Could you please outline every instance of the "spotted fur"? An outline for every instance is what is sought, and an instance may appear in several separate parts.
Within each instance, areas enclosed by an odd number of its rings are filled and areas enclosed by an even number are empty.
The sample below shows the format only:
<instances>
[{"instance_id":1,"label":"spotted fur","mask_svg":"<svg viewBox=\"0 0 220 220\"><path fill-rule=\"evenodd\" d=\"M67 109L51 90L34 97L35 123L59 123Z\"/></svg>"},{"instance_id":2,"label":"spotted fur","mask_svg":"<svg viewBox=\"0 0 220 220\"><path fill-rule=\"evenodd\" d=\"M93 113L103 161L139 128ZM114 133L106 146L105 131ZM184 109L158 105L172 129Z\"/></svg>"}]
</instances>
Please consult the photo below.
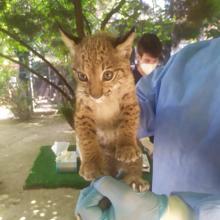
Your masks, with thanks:
<instances>
[{"instance_id":1,"label":"spotted fur","mask_svg":"<svg viewBox=\"0 0 220 220\"><path fill-rule=\"evenodd\" d=\"M136 140L136 133L139 121L139 106L136 98L134 80L130 68L129 59L134 36L132 32L124 41L117 44L115 38L105 33L99 33L93 36L85 37L78 45L63 33L61 33L64 41L71 53L74 75L77 81L76 98L75 125L76 133L78 137L81 155L81 160L80 175L87 180L92 180L100 176L107 175L116 176L120 169L125 172L124 180L131 185L135 182L138 188L146 188L147 184L142 179L142 164L141 153ZM109 80L103 80L110 76L113 77Z\"/></svg>"}]
</instances>

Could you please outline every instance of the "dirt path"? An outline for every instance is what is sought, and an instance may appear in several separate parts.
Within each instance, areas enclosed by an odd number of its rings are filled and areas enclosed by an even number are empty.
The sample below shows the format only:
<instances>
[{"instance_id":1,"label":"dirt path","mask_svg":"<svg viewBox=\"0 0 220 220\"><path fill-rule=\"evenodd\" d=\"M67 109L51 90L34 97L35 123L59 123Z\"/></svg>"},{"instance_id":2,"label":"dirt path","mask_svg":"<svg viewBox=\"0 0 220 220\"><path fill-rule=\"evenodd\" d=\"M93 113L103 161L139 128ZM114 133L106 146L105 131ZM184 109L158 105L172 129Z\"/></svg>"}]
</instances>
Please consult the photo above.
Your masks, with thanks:
<instances>
[{"instance_id":1,"label":"dirt path","mask_svg":"<svg viewBox=\"0 0 220 220\"><path fill-rule=\"evenodd\" d=\"M73 132L66 122L62 118L51 116L35 119L28 123L13 121L0 121L0 220L70 220L74 219L73 211L79 191L73 189L63 188L52 190L23 190L24 183L30 169L42 145L51 145L55 141L68 141L72 143L74 142L74 137Z\"/></svg>"}]
</instances>

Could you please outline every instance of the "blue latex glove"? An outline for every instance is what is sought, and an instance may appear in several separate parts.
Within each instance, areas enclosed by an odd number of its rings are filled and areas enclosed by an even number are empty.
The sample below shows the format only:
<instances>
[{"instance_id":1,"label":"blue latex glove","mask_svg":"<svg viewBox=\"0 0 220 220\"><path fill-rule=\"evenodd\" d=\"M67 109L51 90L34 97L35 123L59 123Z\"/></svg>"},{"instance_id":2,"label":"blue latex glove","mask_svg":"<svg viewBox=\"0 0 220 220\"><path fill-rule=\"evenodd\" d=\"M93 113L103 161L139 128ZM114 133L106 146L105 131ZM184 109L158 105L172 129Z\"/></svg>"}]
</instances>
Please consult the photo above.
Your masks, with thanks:
<instances>
[{"instance_id":1,"label":"blue latex glove","mask_svg":"<svg viewBox=\"0 0 220 220\"><path fill-rule=\"evenodd\" d=\"M85 220L105 220L110 219L108 220L114 219L112 215L113 215L113 211L112 208L108 208L110 209L104 211L98 206L99 202L103 197L103 196L91 185L84 189L80 191L80 194L77 203L75 211L75 215L78 216L80 216L80 219Z\"/></svg>"},{"instance_id":2,"label":"blue latex glove","mask_svg":"<svg viewBox=\"0 0 220 220\"><path fill-rule=\"evenodd\" d=\"M158 194L165 194L169 195L172 191L186 191L215 194L220 192L220 162L219 158L220 150L220 116L219 112L220 100L220 88L219 84L220 80L220 38L208 41L204 41L189 45L170 58L169 62L162 68L157 69L151 74L140 79L137 85L137 95L141 109L141 115L139 132L139 137L154 136L153 173L152 191Z\"/></svg>"},{"instance_id":3,"label":"blue latex glove","mask_svg":"<svg viewBox=\"0 0 220 220\"><path fill-rule=\"evenodd\" d=\"M132 220L136 219L140 220L144 220L148 219L153 220L159 220L162 214L167 206L167 196L158 196L151 192L138 193L133 191L129 186L122 182L111 177L103 177L87 188L81 191L77 204L76 209L76 214L80 215L82 220ZM111 202L112 204L110 208L104 211L101 210L98 205L99 201L103 198L103 196L107 197Z\"/></svg>"}]
</instances>

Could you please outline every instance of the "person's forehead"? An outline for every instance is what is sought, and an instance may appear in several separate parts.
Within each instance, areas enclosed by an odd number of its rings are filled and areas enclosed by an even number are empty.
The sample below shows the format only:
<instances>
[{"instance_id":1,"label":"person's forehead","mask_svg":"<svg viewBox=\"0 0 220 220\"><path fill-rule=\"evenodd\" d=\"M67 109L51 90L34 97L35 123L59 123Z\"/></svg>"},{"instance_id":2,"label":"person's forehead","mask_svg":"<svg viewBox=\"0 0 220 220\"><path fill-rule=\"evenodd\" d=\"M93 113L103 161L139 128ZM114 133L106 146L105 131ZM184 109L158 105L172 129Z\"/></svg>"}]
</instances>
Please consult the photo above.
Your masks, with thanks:
<instances>
[{"instance_id":1,"label":"person's forehead","mask_svg":"<svg viewBox=\"0 0 220 220\"><path fill-rule=\"evenodd\" d=\"M155 60L158 58L152 56L148 53L143 53L141 57L142 59L146 59Z\"/></svg>"}]
</instances>

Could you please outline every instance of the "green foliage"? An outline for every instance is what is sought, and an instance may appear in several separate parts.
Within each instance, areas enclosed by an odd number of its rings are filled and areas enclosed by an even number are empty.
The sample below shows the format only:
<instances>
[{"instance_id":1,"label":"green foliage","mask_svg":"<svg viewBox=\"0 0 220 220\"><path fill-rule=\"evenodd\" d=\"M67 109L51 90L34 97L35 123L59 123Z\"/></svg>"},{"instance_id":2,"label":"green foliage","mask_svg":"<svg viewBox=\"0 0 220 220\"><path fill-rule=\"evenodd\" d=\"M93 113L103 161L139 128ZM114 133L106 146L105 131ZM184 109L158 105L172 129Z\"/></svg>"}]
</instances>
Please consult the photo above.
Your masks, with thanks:
<instances>
[{"instance_id":1,"label":"green foliage","mask_svg":"<svg viewBox=\"0 0 220 220\"><path fill-rule=\"evenodd\" d=\"M63 103L59 105L58 110L59 108L59 113L61 113L62 114L64 118L73 129L74 127L74 111L75 107L73 103L69 103L64 101Z\"/></svg>"},{"instance_id":2,"label":"green foliage","mask_svg":"<svg viewBox=\"0 0 220 220\"><path fill-rule=\"evenodd\" d=\"M18 83L20 84L12 85L14 86L9 85L9 89L8 92L9 92L8 96L6 100L7 104L14 115L15 117L24 121L25 120L29 120L31 116L31 107L30 109L31 103L32 101L30 97L27 93L28 89L28 87L27 83Z\"/></svg>"},{"instance_id":3,"label":"green foliage","mask_svg":"<svg viewBox=\"0 0 220 220\"><path fill-rule=\"evenodd\" d=\"M143 20L140 22L137 30L138 36L140 36L144 33L153 33L157 35L164 44L166 43L170 43L172 39L171 38L171 34L173 30L173 25L175 21L175 20L171 18L167 18L167 17L164 10L160 10L150 16L149 17L147 20Z\"/></svg>"},{"instance_id":4,"label":"green foliage","mask_svg":"<svg viewBox=\"0 0 220 220\"><path fill-rule=\"evenodd\" d=\"M129 0L123 5L119 12L114 15L113 19L109 22L108 26L107 26L110 31L113 31L119 34L123 34L130 30L131 27L139 25L138 24L138 19L142 13L146 11L145 5L138 1L133 0ZM105 16L105 15L106 14L102 15Z\"/></svg>"},{"instance_id":5,"label":"green foliage","mask_svg":"<svg viewBox=\"0 0 220 220\"><path fill-rule=\"evenodd\" d=\"M173 31L174 39L174 44L178 44L181 39L189 39L196 38L201 35L205 37L215 37L220 36L219 26L220 12L220 4L219 0L193 0L195 1L187 0L183 0L177 1L167 0L167 11L169 16L175 18L176 22L175 21L175 26Z\"/></svg>"},{"instance_id":6,"label":"green foliage","mask_svg":"<svg viewBox=\"0 0 220 220\"><path fill-rule=\"evenodd\" d=\"M16 75L16 71L14 67L13 69L13 66L7 65L2 65L4 64L0 65L0 99L1 99L6 95L7 91L8 84L11 77ZM2 63L3 63L3 61L1 62L1 61L0 59L0 63Z\"/></svg>"},{"instance_id":7,"label":"green foliage","mask_svg":"<svg viewBox=\"0 0 220 220\"><path fill-rule=\"evenodd\" d=\"M162 9L155 11L142 1L131 0L127 0L117 12L113 14L111 18L107 24L106 29L116 33L122 34L129 30L132 26L137 25L137 36L145 32L152 32L157 34L163 42L167 42L171 41L171 33L174 31L178 39L196 37L201 33L201 27L208 36L218 36L218 22L220 15L220 7L219 0L184 0L176 1L166 0L167 4L166 14ZM1 26L16 33L35 48L43 54L53 55L59 59L63 59L67 53L60 38L58 30L57 23L61 24L63 28L77 35L76 30L75 10L72 0L58 0L54 1L42 0L2 0L0 4L0 14ZM85 25L85 30L87 34L92 33L99 30L102 22L110 11L120 3L120 0L106 1L108 0L81 0L83 10ZM14 50L20 51L27 50L19 44L1 33L2 44L7 42L7 50L13 54ZM210 24L216 26L210 29ZM176 24L173 30L174 21Z\"/></svg>"},{"instance_id":8,"label":"green foliage","mask_svg":"<svg viewBox=\"0 0 220 220\"><path fill-rule=\"evenodd\" d=\"M163 43L171 42L171 34L173 26L174 20L173 18L169 18L166 14L165 11L160 8L154 11L146 4L140 1L132 0L128 0L121 8L113 17L109 22L106 29L114 33L122 35L128 31L134 26L136 27L136 33L137 37L141 36L142 34L147 32L154 33L160 38ZM103 16L104 18L106 13L104 13ZM104 2L106 1L101 1Z\"/></svg>"}]
</instances>

